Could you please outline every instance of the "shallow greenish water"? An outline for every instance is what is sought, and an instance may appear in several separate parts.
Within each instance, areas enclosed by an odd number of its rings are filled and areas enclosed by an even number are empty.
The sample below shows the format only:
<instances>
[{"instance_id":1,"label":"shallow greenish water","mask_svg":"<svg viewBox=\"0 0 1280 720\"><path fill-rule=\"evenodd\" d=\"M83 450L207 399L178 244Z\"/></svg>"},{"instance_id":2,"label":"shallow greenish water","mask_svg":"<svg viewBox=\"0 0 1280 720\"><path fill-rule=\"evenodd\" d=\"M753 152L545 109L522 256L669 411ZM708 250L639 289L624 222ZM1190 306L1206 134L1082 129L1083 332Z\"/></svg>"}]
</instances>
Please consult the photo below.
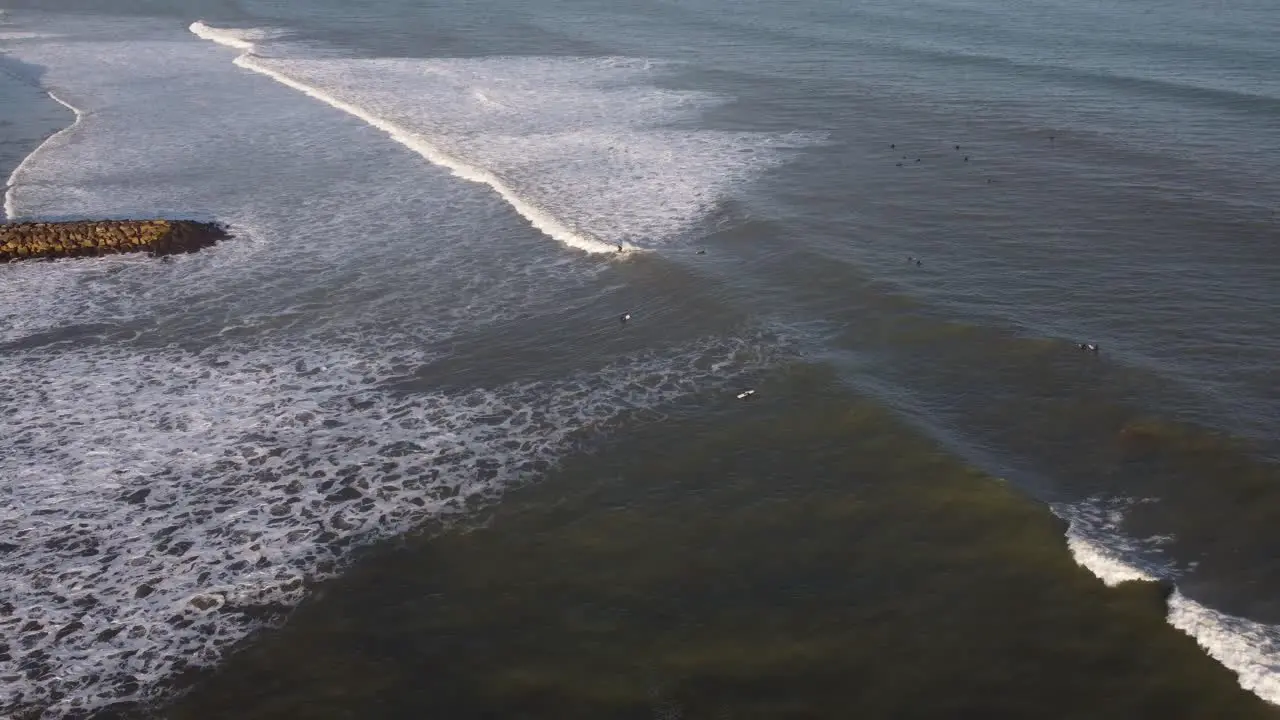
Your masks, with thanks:
<instances>
[{"instance_id":1,"label":"shallow greenish water","mask_svg":"<svg viewBox=\"0 0 1280 720\"><path fill-rule=\"evenodd\" d=\"M762 380L752 401L700 397L701 407L674 408L663 421L635 422L614 440L574 457L543 482L513 491L483 518L374 550L341 579L325 585L282 627L254 641L164 714L172 718L638 718L847 717L874 718L1275 718L1274 709L1238 687L1231 673L1200 652L1193 640L1164 623L1164 590L1151 583L1127 583L1111 590L1074 563L1063 545L1061 522L996 478L968 469L870 403L843 392L825 370L799 364Z\"/></svg>"}]
</instances>

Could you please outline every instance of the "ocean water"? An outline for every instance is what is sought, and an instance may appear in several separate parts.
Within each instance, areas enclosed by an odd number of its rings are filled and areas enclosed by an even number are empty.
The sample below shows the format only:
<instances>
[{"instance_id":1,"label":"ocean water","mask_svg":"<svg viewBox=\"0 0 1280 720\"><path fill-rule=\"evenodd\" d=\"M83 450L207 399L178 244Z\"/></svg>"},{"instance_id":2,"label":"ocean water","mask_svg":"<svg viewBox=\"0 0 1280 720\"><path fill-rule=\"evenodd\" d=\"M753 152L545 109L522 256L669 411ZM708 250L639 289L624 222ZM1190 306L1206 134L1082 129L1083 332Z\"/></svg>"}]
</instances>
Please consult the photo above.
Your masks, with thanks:
<instances>
[{"instance_id":1,"label":"ocean water","mask_svg":"<svg viewBox=\"0 0 1280 720\"><path fill-rule=\"evenodd\" d=\"M1264 718L1280 703L1280 450L1279 181L1272 170L1280 151L1280 16L1263 3L893 3L544 0L525 4L229 0L190 3L0 0L0 154L7 219L172 216L225 221L237 237L197 256L16 264L0 272L0 403L7 421L0 452L0 713L21 717L115 717L153 710L191 717L435 713L451 716L835 716L859 706L868 717L1201 716L1212 707ZM1168 603L1140 596L1130 580L1163 582ZM439 687L414 678L453 662ZM948 688L934 706L919 700L920 686ZM593 581L629 590L597 595Z\"/></svg>"}]
</instances>

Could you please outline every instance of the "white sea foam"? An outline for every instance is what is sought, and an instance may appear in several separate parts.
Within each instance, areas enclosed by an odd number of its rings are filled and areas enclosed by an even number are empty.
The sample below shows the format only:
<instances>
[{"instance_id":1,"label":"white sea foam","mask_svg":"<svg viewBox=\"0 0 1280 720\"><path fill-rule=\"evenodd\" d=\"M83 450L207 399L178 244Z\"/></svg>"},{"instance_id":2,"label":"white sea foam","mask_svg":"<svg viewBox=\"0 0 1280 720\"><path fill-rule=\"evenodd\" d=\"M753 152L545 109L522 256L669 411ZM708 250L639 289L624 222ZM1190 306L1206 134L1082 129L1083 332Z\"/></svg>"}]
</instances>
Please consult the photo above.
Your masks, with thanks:
<instances>
[{"instance_id":1,"label":"white sea foam","mask_svg":"<svg viewBox=\"0 0 1280 720\"><path fill-rule=\"evenodd\" d=\"M17 41L26 40L47 39L54 36L48 34L24 31L10 31L0 30L0 41Z\"/></svg>"},{"instance_id":2,"label":"white sea foam","mask_svg":"<svg viewBox=\"0 0 1280 720\"><path fill-rule=\"evenodd\" d=\"M45 148L62 141L63 137L74 131L83 119L85 113L60 97L54 91L46 91L49 97L73 113L73 120L68 126L54 133L43 142L18 165L9 176L6 182L4 200L4 209L7 220L17 220L17 213L15 209L13 197L13 189L20 180L25 169Z\"/></svg>"},{"instance_id":3,"label":"white sea foam","mask_svg":"<svg viewBox=\"0 0 1280 720\"><path fill-rule=\"evenodd\" d=\"M199 212L230 223L240 237L201 253L161 263L126 257L9 266L0 275L0 402L7 428L0 436L0 600L0 716L24 706L49 707L48 717L147 694L183 664L206 664L256 626L246 606L297 602L302 578L327 576L352 544L383 538L496 494L511 481L541 471L574 443L575 432L605 428L621 414L733 381L742 372L770 362L772 338L710 339L620 360L587 374L563 368L535 383L481 382L467 389L406 392L403 380L460 336L479 337L513 316L553 316L569 306L592 306L613 289L597 280L608 264L552 251L494 196L421 162L357 121L261 76L236 69L216 47L142 20L62 19L77 42L26 42L12 51L20 60L44 67L43 80L85 113L86 120L27 160L11 199L19 216L83 215L112 217Z\"/></svg>"},{"instance_id":4,"label":"white sea foam","mask_svg":"<svg viewBox=\"0 0 1280 720\"><path fill-rule=\"evenodd\" d=\"M1090 571L1109 586L1132 580L1152 581L1175 578L1178 573L1171 561L1161 557L1159 547L1163 542L1162 538L1139 542L1125 535L1121 529L1125 512L1138 500L1124 498L1112 499L1092 498L1082 503L1053 505L1053 511L1069 523L1067 535L1068 546L1077 562Z\"/></svg>"},{"instance_id":5,"label":"white sea foam","mask_svg":"<svg viewBox=\"0 0 1280 720\"><path fill-rule=\"evenodd\" d=\"M506 483L547 467L584 427L604 427L626 409L651 407L765 363L772 340L712 340L616 362L599 372L545 381L403 395L386 389L453 338L520 313L549 314L598 300L600 264L548 252L491 196L448 178L369 132L368 127L267 79L242 73L208 45L152 27L140 41L133 20L74 25L75 43L23 43L17 57L46 68L45 80L87 114L87 120L28 160L10 200L22 217L74 214L115 217L196 211L230 222L240 237L208 251L159 264L135 258L11 266L0 278L0 338L11 341L0 367L0 406L11 411L0 445L0 474L9 479L0 518L0 581L12 591L0 630L8 659L0 661L0 715L20 705L50 707L49 716L148 694L182 664L206 664L256 626L244 607L261 603L292 604L300 595L299 579L332 573L351 544L376 540L500 492ZM69 334L76 342L41 348Z\"/></svg>"},{"instance_id":6,"label":"white sea foam","mask_svg":"<svg viewBox=\"0 0 1280 720\"><path fill-rule=\"evenodd\" d=\"M190 25L190 30L198 36L238 50L247 51L252 51L254 47L254 42L266 39L264 33L250 29L240 29L226 28L220 29L211 27L202 22L198 21Z\"/></svg>"},{"instance_id":7,"label":"white sea foam","mask_svg":"<svg viewBox=\"0 0 1280 720\"><path fill-rule=\"evenodd\" d=\"M1193 637L1208 654L1237 675L1241 687L1274 704L1280 705L1280 628L1233 616L1202 605L1175 589L1168 602L1168 623ZM1054 505L1054 511L1069 522L1067 542L1075 560L1109 586L1129 581L1174 581L1181 573L1171 564L1150 559L1166 538L1153 538L1141 543L1125 536L1120 528L1125 509L1137 501L1126 499L1110 499L1093 498L1083 503Z\"/></svg>"},{"instance_id":8,"label":"white sea foam","mask_svg":"<svg viewBox=\"0 0 1280 720\"><path fill-rule=\"evenodd\" d=\"M700 341L674 353L651 353L620 361L599 372L557 380L445 393L399 394L386 385L427 358L390 338L367 338L359 351L299 343L232 352L211 350L196 356L173 348L150 353L104 348L20 355L0 367L0 403L11 410L0 438L0 475L6 478L0 510L0 579L6 588L0 634L10 644L0 665L0 712L49 704L51 716L149 694L157 683L185 666L213 663L222 651L258 625L244 610L263 604L289 607L302 597L302 580L332 575L351 546L406 531L429 518L464 510L470 501L491 498L513 480L541 473L583 431L600 430L626 409L643 409L721 383L770 360L769 345L750 338Z\"/></svg>"},{"instance_id":9,"label":"white sea foam","mask_svg":"<svg viewBox=\"0 0 1280 720\"><path fill-rule=\"evenodd\" d=\"M1280 627L1260 623L1226 614L1197 603L1176 591L1169 600L1169 623L1193 637L1208 654L1236 673L1241 686L1271 703L1280 705Z\"/></svg>"},{"instance_id":10,"label":"white sea foam","mask_svg":"<svg viewBox=\"0 0 1280 720\"><path fill-rule=\"evenodd\" d=\"M812 144L815 136L662 129L664 125L725 101L704 93L663 90L653 86L655 62L626 58L581 58L385 59L317 58L294 46L247 42L242 31L227 31L196 21L189 29L201 37L245 52L233 61L363 120L434 163L447 167L457 176L488 185L539 230L565 244L590 252L614 252L616 246L653 249L691 229L723 198L764 169L785 160L785 150Z\"/></svg>"},{"instance_id":11,"label":"white sea foam","mask_svg":"<svg viewBox=\"0 0 1280 720\"><path fill-rule=\"evenodd\" d=\"M217 47L198 41L181 27L170 30L174 40L148 26L144 40L132 38L133 28L102 23L62 27L78 42L29 43L12 51L19 60L46 68L44 79L87 116L83 122L27 159L8 198L17 217L128 217L198 213L230 224L237 237L210 250L160 263L126 257L9 266L0 277L0 342L19 342L45 334L56 338L68 328L123 324L179 342L279 326L283 317L312 326L387 329L427 342L510 315L514 307L528 312L557 311L566 288L587 288L603 266L551 251L499 201L388 143L362 123L325 107L269 79L247 74L226 62Z\"/></svg>"}]
</instances>

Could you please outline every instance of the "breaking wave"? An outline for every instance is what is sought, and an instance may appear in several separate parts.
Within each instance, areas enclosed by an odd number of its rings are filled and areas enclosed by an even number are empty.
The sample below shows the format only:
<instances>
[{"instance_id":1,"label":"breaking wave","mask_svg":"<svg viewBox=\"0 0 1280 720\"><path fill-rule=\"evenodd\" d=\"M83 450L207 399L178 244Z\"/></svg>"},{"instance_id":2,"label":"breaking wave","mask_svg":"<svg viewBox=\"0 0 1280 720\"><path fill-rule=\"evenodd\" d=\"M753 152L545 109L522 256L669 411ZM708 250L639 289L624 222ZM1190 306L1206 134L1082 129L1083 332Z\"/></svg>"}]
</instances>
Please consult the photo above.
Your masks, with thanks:
<instances>
[{"instance_id":1,"label":"breaking wave","mask_svg":"<svg viewBox=\"0 0 1280 720\"><path fill-rule=\"evenodd\" d=\"M288 44L263 44L272 34L259 30L228 30L195 21L189 30L200 37L243 52L233 62L361 119L423 157L465 179L488 185L538 230L569 246L593 253L659 248L691 230L725 197L761 171L786 160L786 151L819 143L819 136L798 133L786 135L671 129L669 123L726 101L705 93L664 90L652 86L656 62L626 58L570 58L506 57L471 59L372 59L315 57L315 51Z\"/></svg>"},{"instance_id":2,"label":"breaking wave","mask_svg":"<svg viewBox=\"0 0 1280 720\"><path fill-rule=\"evenodd\" d=\"M1168 623L1194 638L1206 653L1236 674L1241 687L1274 704L1280 703L1280 628L1223 613L1196 602L1175 588L1168 602ZM1083 503L1054 505L1054 512L1068 521L1067 542L1075 560L1110 587L1126 581L1157 581L1172 582L1181 574L1172 563L1161 559L1159 549L1164 539L1156 537L1139 542L1125 536L1120 529L1125 509L1137 501L1093 498Z\"/></svg>"}]
</instances>

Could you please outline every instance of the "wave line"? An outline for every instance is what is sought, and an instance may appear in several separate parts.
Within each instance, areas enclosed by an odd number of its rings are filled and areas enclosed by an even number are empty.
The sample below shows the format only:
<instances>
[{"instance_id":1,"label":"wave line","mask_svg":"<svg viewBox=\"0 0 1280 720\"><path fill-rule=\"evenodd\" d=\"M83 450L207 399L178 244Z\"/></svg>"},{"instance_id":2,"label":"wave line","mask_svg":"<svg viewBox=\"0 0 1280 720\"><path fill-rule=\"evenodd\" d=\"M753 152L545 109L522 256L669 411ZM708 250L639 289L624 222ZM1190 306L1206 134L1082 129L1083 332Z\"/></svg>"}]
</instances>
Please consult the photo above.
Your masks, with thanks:
<instances>
[{"instance_id":1,"label":"wave line","mask_svg":"<svg viewBox=\"0 0 1280 720\"><path fill-rule=\"evenodd\" d=\"M1204 652L1236 675L1239 687L1274 705L1280 705L1280 674L1275 671L1280 665L1280 627L1215 610L1186 596L1173 581L1178 573L1171 568L1146 567L1122 548L1109 547L1096 536L1101 529L1109 533L1113 541L1125 544L1113 522L1102 521L1101 527L1078 508L1059 504L1050 506L1056 514L1068 521L1067 543L1074 560L1109 587L1130 581L1167 582L1174 588L1166 604L1166 622L1195 640Z\"/></svg>"},{"instance_id":2,"label":"wave line","mask_svg":"<svg viewBox=\"0 0 1280 720\"><path fill-rule=\"evenodd\" d=\"M197 21L188 26L190 31L201 38L243 51L232 63L242 68L261 74L353 116L386 133L395 141L413 151L432 163L446 168L456 176L469 181L485 184L495 191L536 229L568 246L590 253L616 253L619 245L625 250L636 250L628 243L609 243L575 230L562 221L523 198L512 188L490 171L470 165L463 160L446 152L414 133L322 90L299 81L255 61L255 45L250 42Z\"/></svg>"},{"instance_id":3,"label":"wave line","mask_svg":"<svg viewBox=\"0 0 1280 720\"><path fill-rule=\"evenodd\" d=\"M60 98L52 90L45 90L46 94L56 102L70 110L75 114L72 124L59 130L48 137L21 161L9 176L5 183L4 210L6 220L13 221L16 216L16 210L14 206L13 192L17 185L19 176L36 156L54 140L74 130L81 122L86 113Z\"/></svg>"}]
</instances>

